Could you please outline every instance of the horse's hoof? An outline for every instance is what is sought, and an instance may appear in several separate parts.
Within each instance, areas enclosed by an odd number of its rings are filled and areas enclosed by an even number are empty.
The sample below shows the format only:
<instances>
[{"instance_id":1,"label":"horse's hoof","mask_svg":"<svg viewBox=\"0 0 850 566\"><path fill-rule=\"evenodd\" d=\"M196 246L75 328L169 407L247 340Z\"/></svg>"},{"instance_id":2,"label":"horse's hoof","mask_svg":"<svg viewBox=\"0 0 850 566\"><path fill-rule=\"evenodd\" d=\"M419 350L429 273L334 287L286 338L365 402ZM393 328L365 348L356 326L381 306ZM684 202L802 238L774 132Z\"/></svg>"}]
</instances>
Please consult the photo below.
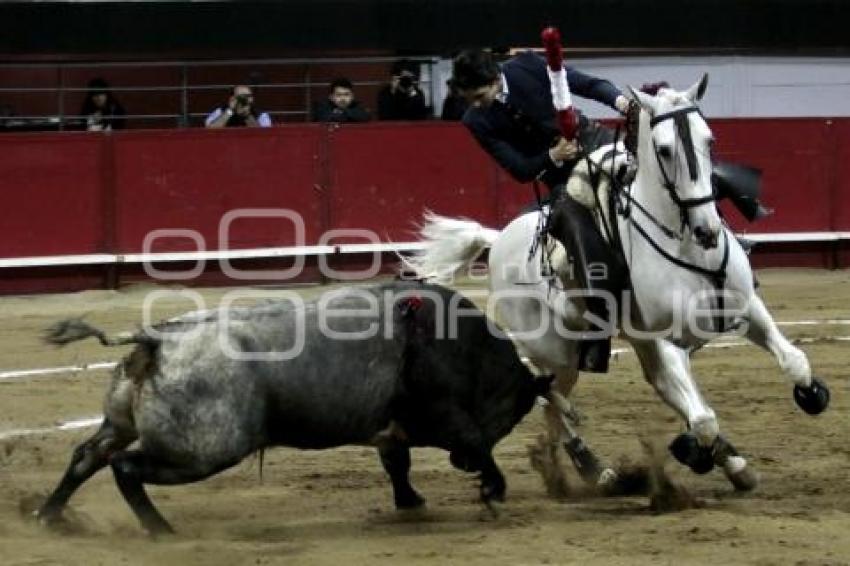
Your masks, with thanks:
<instances>
[{"instance_id":1,"label":"horse's hoof","mask_svg":"<svg viewBox=\"0 0 850 566\"><path fill-rule=\"evenodd\" d=\"M757 473L749 467L747 467L737 473L733 474L728 474L727 477L737 491L746 492L754 490L759 485L759 478Z\"/></svg>"},{"instance_id":2,"label":"horse's hoof","mask_svg":"<svg viewBox=\"0 0 850 566\"><path fill-rule=\"evenodd\" d=\"M809 415L817 415L823 412L828 406L830 399L830 393L828 388L824 382L817 378L813 377L810 386L806 388L796 385L793 392L795 401L799 407Z\"/></svg>"},{"instance_id":3,"label":"horse's hoof","mask_svg":"<svg viewBox=\"0 0 850 566\"><path fill-rule=\"evenodd\" d=\"M618 484L619 476L616 471L611 468L607 467L600 472L597 482L597 487L604 489L608 489Z\"/></svg>"},{"instance_id":4,"label":"horse's hoof","mask_svg":"<svg viewBox=\"0 0 850 566\"><path fill-rule=\"evenodd\" d=\"M754 490L758 486L759 480L758 474L748 465L744 459L739 456L732 456L724 467L724 473L737 491L745 492Z\"/></svg>"},{"instance_id":5,"label":"horse's hoof","mask_svg":"<svg viewBox=\"0 0 850 566\"><path fill-rule=\"evenodd\" d=\"M600 462L593 452L589 450L583 442L581 438L576 437L563 445L583 481L590 485L599 485L601 481L601 477L603 470ZM614 471L609 469L612 473Z\"/></svg>"},{"instance_id":6,"label":"horse's hoof","mask_svg":"<svg viewBox=\"0 0 850 566\"><path fill-rule=\"evenodd\" d=\"M673 456L681 463L687 466L695 473L702 475L711 471L714 467L714 458L710 448L701 446L695 436L689 433L681 433L668 447Z\"/></svg>"}]
</instances>

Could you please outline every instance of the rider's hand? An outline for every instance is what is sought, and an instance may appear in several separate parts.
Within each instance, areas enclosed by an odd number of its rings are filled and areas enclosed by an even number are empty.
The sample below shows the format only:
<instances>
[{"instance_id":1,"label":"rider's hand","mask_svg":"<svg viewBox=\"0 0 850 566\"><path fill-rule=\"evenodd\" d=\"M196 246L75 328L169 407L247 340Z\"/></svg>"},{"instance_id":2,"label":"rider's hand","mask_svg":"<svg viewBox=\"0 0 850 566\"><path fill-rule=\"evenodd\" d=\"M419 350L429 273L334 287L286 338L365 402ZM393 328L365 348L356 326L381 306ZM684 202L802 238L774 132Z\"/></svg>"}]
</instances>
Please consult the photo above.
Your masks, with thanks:
<instances>
[{"instance_id":1,"label":"rider's hand","mask_svg":"<svg viewBox=\"0 0 850 566\"><path fill-rule=\"evenodd\" d=\"M566 161L572 161L577 157L578 151L578 143L574 140L568 140L562 137L561 136L555 146L549 149L549 156L552 161L557 164Z\"/></svg>"},{"instance_id":2,"label":"rider's hand","mask_svg":"<svg viewBox=\"0 0 850 566\"><path fill-rule=\"evenodd\" d=\"M621 115L626 116L628 112L630 104L630 99L623 95L619 95L615 101L615 106L618 111Z\"/></svg>"}]
</instances>

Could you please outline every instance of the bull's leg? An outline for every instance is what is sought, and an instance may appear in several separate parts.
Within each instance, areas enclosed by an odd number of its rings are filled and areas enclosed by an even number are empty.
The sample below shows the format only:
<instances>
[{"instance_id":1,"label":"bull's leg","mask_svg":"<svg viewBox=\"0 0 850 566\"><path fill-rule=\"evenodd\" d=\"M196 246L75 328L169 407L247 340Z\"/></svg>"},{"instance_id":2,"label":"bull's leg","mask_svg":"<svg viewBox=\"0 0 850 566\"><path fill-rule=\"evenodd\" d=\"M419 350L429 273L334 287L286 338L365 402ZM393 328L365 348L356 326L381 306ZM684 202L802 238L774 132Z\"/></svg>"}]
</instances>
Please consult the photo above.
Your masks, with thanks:
<instances>
[{"instance_id":1,"label":"bull's leg","mask_svg":"<svg viewBox=\"0 0 850 566\"><path fill-rule=\"evenodd\" d=\"M706 473L712 469L715 463L722 465L727 476L737 489L753 489L757 482L756 475L747 467L747 463L719 434L719 426L714 412L704 401L690 373L690 361L687 352L668 342L660 340L642 342L635 341L633 345L640 361L646 378L653 386L665 402L685 419L690 430L676 439L669 448L676 458L697 473Z\"/></svg>"},{"instance_id":2,"label":"bull's leg","mask_svg":"<svg viewBox=\"0 0 850 566\"><path fill-rule=\"evenodd\" d=\"M480 494L482 502L489 506L492 501L503 501L506 490L505 480L492 458L492 442L488 442L476 421L464 409L452 404L432 408L429 420L440 424L445 432L432 444L442 446L450 450L450 461L455 468L468 472L480 472Z\"/></svg>"},{"instance_id":3,"label":"bull's leg","mask_svg":"<svg viewBox=\"0 0 850 566\"><path fill-rule=\"evenodd\" d=\"M477 457L480 463L481 480L480 493L482 502L489 506L492 501L504 501L506 490L506 483L503 475L494 460L490 451L483 451Z\"/></svg>"},{"instance_id":4,"label":"bull's leg","mask_svg":"<svg viewBox=\"0 0 850 566\"><path fill-rule=\"evenodd\" d=\"M782 335L761 299L753 294L748 307L747 319L749 323L746 335L749 340L772 354L782 370L795 385L794 392L795 400L802 409L810 414L818 414L827 408L829 400L829 390L821 380L812 376L809 362L804 352L794 346Z\"/></svg>"},{"instance_id":5,"label":"bull's leg","mask_svg":"<svg viewBox=\"0 0 850 566\"><path fill-rule=\"evenodd\" d=\"M145 529L152 535L172 533L173 529L154 506L144 489L144 484L175 485L196 482L211 476L238 463L248 454L256 450L258 446L252 446L227 458L222 456L216 461L202 461L194 454L177 452L169 459L153 456L143 450L122 451L115 454L109 460L118 487L127 502Z\"/></svg>"},{"instance_id":6,"label":"bull's leg","mask_svg":"<svg viewBox=\"0 0 850 566\"><path fill-rule=\"evenodd\" d=\"M136 438L119 435L109 421L105 420L98 431L91 437L76 447L69 465L64 475L56 488L37 512L37 517L40 521L48 524L61 519L62 512L70 498L80 486L98 471L107 465L110 454L118 450L122 450Z\"/></svg>"},{"instance_id":7,"label":"bull's leg","mask_svg":"<svg viewBox=\"0 0 850 566\"><path fill-rule=\"evenodd\" d=\"M154 506L144 489L143 483L156 472L153 462L143 451L133 451L121 452L113 456L110 462L116 482L123 496L145 529L153 536L163 534L174 533L173 529Z\"/></svg>"},{"instance_id":8,"label":"bull's leg","mask_svg":"<svg viewBox=\"0 0 850 566\"><path fill-rule=\"evenodd\" d=\"M401 445L391 445L378 448L382 463L392 482L395 504L398 509L409 509L421 507L426 502L412 486L409 480L409 473L411 462L409 447Z\"/></svg>"},{"instance_id":9,"label":"bull's leg","mask_svg":"<svg viewBox=\"0 0 850 566\"><path fill-rule=\"evenodd\" d=\"M481 481L479 489L482 502L489 507L493 501L504 502L506 490L506 483L504 477L495 462L490 451L479 445L470 445L464 447L456 446L451 453L450 458L453 465L458 469L469 472L479 472Z\"/></svg>"}]
</instances>

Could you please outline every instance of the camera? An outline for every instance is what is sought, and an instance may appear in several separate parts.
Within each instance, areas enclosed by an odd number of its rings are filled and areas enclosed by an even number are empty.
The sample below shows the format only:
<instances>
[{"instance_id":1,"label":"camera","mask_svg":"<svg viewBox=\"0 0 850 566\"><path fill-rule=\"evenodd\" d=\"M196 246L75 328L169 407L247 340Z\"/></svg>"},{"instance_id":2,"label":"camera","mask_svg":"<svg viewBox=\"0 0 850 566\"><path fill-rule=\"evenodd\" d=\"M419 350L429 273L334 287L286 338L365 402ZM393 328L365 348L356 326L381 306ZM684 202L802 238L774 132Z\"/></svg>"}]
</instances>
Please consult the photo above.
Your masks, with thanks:
<instances>
[{"instance_id":1,"label":"camera","mask_svg":"<svg viewBox=\"0 0 850 566\"><path fill-rule=\"evenodd\" d=\"M405 90L409 90L413 86L415 81L413 77L408 75L402 75L399 79L399 86Z\"/></svg>"}]
</instances>

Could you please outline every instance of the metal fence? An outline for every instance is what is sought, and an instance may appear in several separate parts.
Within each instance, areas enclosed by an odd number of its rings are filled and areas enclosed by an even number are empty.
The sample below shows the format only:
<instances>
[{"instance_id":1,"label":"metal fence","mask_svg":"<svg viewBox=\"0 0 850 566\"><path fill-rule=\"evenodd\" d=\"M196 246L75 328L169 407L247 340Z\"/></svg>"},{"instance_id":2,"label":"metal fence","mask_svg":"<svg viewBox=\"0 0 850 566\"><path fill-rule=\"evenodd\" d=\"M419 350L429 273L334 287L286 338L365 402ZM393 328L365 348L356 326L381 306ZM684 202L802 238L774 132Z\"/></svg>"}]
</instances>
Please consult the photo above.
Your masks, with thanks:
<instances>
[{"instance_id":1,"label":"metal fence","mask_svg":"<svg viewBox=\"0 0 850 566\"><path fill-rule=\"evenodd\" d=\"M109 89L127 110L125 117L130 127L188 127L202 124L204 118L226 95L234 84L248 84L262 94L259 106L277 121L305 122L310 119L312 106L327 94L330 80L340 75L352 80L357 98L371 105L380 86L389 82L391 65L398 57L342 57L336 58L244 59L233 60L44 63L0 63L0 130L51 130L82 129L86 118L77 110L88 92L87 79L104 76L110 83ZM442 81L433 79L440 74L436 69L445 63L435 56L405 57L420 66L420 84L429 105L433 108L439 104L445 91Z\"/></svg>"}]
</instances>

